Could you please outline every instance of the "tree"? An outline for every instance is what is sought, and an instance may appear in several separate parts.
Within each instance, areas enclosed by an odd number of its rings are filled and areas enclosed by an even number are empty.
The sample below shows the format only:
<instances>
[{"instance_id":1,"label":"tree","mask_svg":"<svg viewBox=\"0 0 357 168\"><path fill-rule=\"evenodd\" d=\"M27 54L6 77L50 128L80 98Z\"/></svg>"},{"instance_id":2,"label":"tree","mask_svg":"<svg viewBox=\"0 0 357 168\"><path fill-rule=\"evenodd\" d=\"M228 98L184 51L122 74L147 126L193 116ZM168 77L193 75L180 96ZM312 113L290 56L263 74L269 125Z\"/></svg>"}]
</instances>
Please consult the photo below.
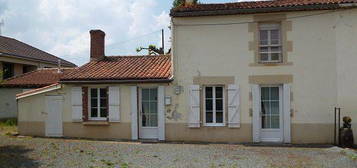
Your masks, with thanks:
<instances>
[{"instance_id":1,"label":"tree","mask_svg":"<svg viewBox=\"0 0 357 168\"><path fill-rule=\"evenodd\" d=\"M140 47L136 49L137 52L141 52L143 50L148 50L149 55L160 55L164 54L163 48L162 47L158 48L154 45L149 45L149 47L145 48L147 47Z\"/></svg>"},{"instance_id":2,"label":"tree","mask_svg":"<svg viewBox=\"0 0 357 168\"><path fill-rule=\"evenodd\" d=\"M174 0L173 3L173 8L175 8L185 4L185 0ZM193 4L197 4L198 2L198 0L193 0Z\"/></svg>"},{"instance_id":3,"label":"tree","mask_svg":"<svg viewBox=\"0 0 357 168\"><path fill-rule=\"evenodd\" d=\"M185 0L174 0L173 3L173 8L179 7L180 6L184 4L185 2Z\"/></svg>"}]
</instances>

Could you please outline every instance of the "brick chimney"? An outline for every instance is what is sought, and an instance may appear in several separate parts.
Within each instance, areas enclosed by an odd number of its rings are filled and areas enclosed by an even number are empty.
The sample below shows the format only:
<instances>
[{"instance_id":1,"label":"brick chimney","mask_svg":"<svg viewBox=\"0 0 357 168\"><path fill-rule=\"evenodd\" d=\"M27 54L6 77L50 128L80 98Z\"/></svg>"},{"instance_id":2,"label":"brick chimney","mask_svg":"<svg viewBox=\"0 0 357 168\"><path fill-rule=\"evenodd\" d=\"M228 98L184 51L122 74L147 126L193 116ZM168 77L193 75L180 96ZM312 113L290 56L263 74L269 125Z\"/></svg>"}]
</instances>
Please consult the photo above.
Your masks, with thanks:
<instances>
[{"instance_id":1,"label":"brick chimney","mask_svg":"<svg viewBox=\"0 0 357 168\"><path fill-rule=\"evenodd\" d=\"M90 58L91 62L92 60L97 61L103 59L105 56L105 33L101 30L90 30L91 41L90 42Z\"/></svg>"}]
</instances>

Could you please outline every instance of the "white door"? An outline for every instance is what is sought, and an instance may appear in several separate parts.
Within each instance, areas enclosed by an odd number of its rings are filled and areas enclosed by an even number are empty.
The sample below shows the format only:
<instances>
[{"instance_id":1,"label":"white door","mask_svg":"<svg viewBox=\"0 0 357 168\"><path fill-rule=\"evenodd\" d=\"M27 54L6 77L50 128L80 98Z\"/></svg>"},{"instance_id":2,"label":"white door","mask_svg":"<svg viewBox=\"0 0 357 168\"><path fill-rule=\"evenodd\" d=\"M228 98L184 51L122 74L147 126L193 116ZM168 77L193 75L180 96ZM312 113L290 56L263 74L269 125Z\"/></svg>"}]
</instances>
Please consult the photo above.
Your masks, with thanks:
<instances>
[{"instance_id":1,"label":"white door","mask_svg":"<svg viewBox=\"0 0 357 168\"><path fill-rule=\"evenodd\" d=\"M47 115L45 123L45 135L49 137L59 137L63 136L62 117L62 109L63 97L61 96L46 96L46 113Z\"/></svg>"},{"instance_id":2,"label":"white door","mask_svg":"<svg viewBox=\"0 0 357 168\"><path fill-rule=\"evenodd\" d=\"M139 109L139 138L144 139L158 139L158 89L156 88L141 88L140 91L139 98L140 102Z\"/></svg>"},{"instance_id":3,"label":"white door","mask_svg":"<svg viewBox=\"0 0 357 168\"><path fill-rule=\"evenodd\" d=\"M272 86L262 86L260 87L261 103L260 124L261 128L260 137L262 142L282 142L283 140L283 113L282 92L282 87L279 85L273 86L275 85L270 85Z\"/></svg>"}]
</instances>

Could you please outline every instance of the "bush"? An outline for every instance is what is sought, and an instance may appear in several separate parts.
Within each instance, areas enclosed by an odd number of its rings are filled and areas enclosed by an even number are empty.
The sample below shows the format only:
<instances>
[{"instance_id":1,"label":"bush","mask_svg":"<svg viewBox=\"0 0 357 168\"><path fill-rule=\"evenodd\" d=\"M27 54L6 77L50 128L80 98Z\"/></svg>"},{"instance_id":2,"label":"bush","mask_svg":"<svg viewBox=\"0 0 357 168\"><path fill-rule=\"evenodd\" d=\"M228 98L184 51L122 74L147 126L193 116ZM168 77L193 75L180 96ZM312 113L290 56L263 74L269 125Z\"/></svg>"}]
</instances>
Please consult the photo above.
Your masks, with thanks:
<instances>
[{"instance_id":1,"label":"bush","mask_svg":"<svg viewBox=\"0 0 357 168\"><path fill-rule=\"evenodd\" d=\"M17 119L13 118L15 119L9 119L5 120L4 125L7 126L16 126L17 124Z\"/></svg>"}]
</instances>

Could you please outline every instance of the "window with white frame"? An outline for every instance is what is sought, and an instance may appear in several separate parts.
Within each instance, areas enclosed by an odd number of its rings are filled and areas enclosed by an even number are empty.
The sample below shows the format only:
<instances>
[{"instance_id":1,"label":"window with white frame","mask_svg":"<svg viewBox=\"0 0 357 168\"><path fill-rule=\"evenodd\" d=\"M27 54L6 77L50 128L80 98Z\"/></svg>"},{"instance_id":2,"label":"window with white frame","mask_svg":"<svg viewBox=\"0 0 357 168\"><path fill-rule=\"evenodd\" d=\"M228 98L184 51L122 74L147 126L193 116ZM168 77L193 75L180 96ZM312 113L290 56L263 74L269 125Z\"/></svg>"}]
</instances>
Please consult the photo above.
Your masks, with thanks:
<instances>
[{"instance_id":1,"label":"window with white frame","mask_svg":"<svg viewBox=\"0 0 357 168\"><path fill-rule=\"evenodd\" d=\"M260 57L259 61L262 63L271 63L282 62L282 54L281 33L281 25L279 24L260 24L259 27L259 53Z\"/></svg>"},{"instance_id":2,"label":"window with white frame","mask_svg":"<svg viewBox=\"0 0 357 168\"><path fill-rule=\"evenodd\" d=\"M224 112L224 87L222 86L206 86L204 89L204 107L205 121L205 125L208 126L223 126L224 124L224 117L225 119Z\"/></svg>"},{"instance_id":3,"label":"window with white frame","mask_svg":"<svg viewBox=\"0 0 357 168\"><path fill-rule=\"evenodd\" d=\"M89 106L90 108L90 115L89 119L94 120L106 120L108 116L108 99L107 88L90 88L90 96L89 94L90 102L89 100L90 104Z\"/></svg>"}]
</instances>

